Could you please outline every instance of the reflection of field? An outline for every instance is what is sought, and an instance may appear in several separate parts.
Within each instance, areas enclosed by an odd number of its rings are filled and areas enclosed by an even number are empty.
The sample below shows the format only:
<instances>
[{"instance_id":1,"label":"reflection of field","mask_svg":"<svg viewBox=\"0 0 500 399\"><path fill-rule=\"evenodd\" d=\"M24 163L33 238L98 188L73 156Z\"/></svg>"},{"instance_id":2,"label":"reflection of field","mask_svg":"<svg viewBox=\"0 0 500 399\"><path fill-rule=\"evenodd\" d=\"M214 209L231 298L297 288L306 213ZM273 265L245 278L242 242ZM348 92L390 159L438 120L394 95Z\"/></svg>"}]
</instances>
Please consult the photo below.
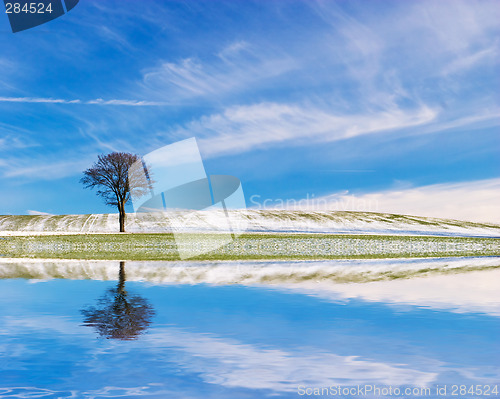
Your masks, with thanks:
<instances>
[{"instance_id":1,"label":"reflection of field","mask_svg":"<svg viewBox=\"0 0 500 399\"><path fill-rule=\"evenodd\" d=\"M168 283L195 284L202 283L219 285L232 284L256 285L265 284L293 284L305 286L309 283L334 284L400 280L422 277L461 274L468 272L500 269L500 257L488 257L466 258L455 257L451 258L333 260L273 261L126 261L127 277L128 281L146 281L159 284ZM8 258L0 259L0 279L13 278L22 278L40 280L58 278L71 279L116 280L118 262L102 260L79 260Z\"/></svg>"},{"instance_id":2,"label":"reflection of field","mask_svg":"<svg viewBox=\"0 0 500 399\"><path fill-rule=\"evenodd\" d=\"M170 284L192 285L203 284L222 286L235 284L249 286L264 287L309 295L328 300L344 300L350 298L361 298L365 300L393 303L407 303L442 309L456 309L460 311L477 311L500 315L500 257L456 258L332 260L298 261L209 261L132 261L124 262L96 260L0 259L0 279L29 279L33 281L57 279L84 280L117 280L118 270L126 270L128 282L139 281L157 285Z\"/></svg>"},{"instance_id":3,"label":"reflection of field","mask_svg":"<svg viewBox=\"0 0 500 399\"><path fill-rule=\"evenodd\" d=\"M218 249L197 257L198 260L281 259L285 260L304 259L349 259L372 258L401 258L467 256L493 256L500 255L500 239L490 238L415 236L300 234L267 234L256 233L240 235L235 241L225 245ZM28 235L3 237L0 241L0 254L9 257L22 257L74 259L145 260L179 260L177 245L172 234L66 234L64 235ZM197 250L204 245L204 241L214 236L207 234L188 234L181 244Z\"/></svg>"}]
</instances>

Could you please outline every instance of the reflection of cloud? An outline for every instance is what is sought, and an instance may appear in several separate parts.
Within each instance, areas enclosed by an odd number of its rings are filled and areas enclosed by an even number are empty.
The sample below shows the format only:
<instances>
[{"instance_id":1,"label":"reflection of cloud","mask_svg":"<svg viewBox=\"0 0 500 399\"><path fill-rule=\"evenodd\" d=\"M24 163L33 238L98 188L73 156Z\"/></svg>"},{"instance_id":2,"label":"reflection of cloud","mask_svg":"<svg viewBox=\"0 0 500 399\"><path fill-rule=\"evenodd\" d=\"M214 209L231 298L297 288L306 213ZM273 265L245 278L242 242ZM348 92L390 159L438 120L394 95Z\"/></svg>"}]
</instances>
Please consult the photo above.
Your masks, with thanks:
<instances>
[{"instance_id":1,"label":"reflection of cloud","mask_svg":"<svg viewBox=\"0 0 500 399\"><path fill-rule=\"evenodd\" d=\"M296 391L298 384L308 384L312 386L329 386L334 384L349 385L372 383L392 385L409 385L424 386L433 381L437 374L412 369L406 366L363 360L356 356L341 356L331 353L319 351L311 346L310 351L290 352L279 349L266 349L232 340L181 331L176 329L158 329L144 338L146 342L156 348L160 346L167 346L181 352L181 356L176 359L181 368L197 374L201 374L206 382L229 387L239 387L253 389L270 389L276 391Z\"/></svg>"},{"instance_id":2,"label":"reflection of cloud","mask_svg":"<svg viewBox=\"0 0 500 399\"><path fill-rule=\"evenodd\" d=\"M2 316L2 323L8 331L15 331L17 328L20 332L25 333L29 330L41 330L49 335L55 333L65 335L74 335L72 336L82 335L93 336L92 331L87 331L86 329L82 329L78 324L71 321L64 317L52 315L33 315L30 317L21 318L12 316Z\"/></svg>"},{"instance_id":3,"label":"reflection of cloud","mask_svg":"<svg viewBox=\"0 0 500 399\"><path fill-rule=\"evenodd\" d=\"M358 356L341 356L313 346L296 350L288 350L258 346L204 333L193 333L174 328L154 328L141 338L141 348L153 352L156 361L175 359L176 369L182 369L186 373L198 375L206 383L219 385L230 388L267 389L279 392L294 392L299 384L317 386L371 384L424 386L430 384L436 377L438 373L418 370L405 365L388 363L363 359ZM61 317L34 315L29 320L6 317L2 318L11 333L24 333L36 330L56 332L65 339L73 340L79 335L84 335L85 331L76 323L72 323ZM90 370L99 371L101 366L95 357L102 356L110 357L109 349L103 352L102 348L91 345L88 350L91 355L86 364ZM121 355L128 353L130 348L120 345L112 345L113 353ZM21 358L28 353L21 347L21 352L16 355ZM428 360L428 366L435 365L436 361Z\"/></svg>"},{"instance_id":4,"label":"reflection of cloud","mask_svg":"<svg viewBox=\"0 0 500 399\"><path fill-rule=\"evenodd\" d=\"M74 390L63 391L46 388L26 387L0 388L0 397L17 398L43 398L45 397L52 398L56 397L60 399L65 398L74 398L77 393L80 397L91 398L129 397L142 397L154 395L157 397L170 397L176 393L171 390L163 389L157 386L163 384L147 384L137 387L121 387L108 385L101 388L78 392Z\"/></svg>"},{"instance_id":5,"label":"reflection of cloud","mask_svg":"<svg viewBox=\"0 0 500 399\"><path fill-rule=\"evenodd\" d=\"M8 342L10 343L0 344L0 353L2 359L9 359L8 362L2 361L1 364L2 371L7 370L15 370L20 368L24 368L26 365L23 359L27 356L31 356L43 354L45 351L39 348L35 348L27 343ZM2 389L0 386L0 397L4 397L1 390ZM6 333L2 331L0 334L1 337ZM8 318L4 317L3 319L5 320ZM5 326L9 325L6 322Z\"/></svg>"},{"instance_id":6,"label":"reflection of cloud","mask_svg":"<svg viewBox=\"0 0 500 399\"><path fill-rule=\"evenodd\" d=\"M310 347L286 349L244 343L238 340L205 333L195 333L175 328L154 328L140 340L141 359L152 357L157 364L164 362L167 369L173 368L184 375L196 375L205 383L223 386L227 388L266 389L278 392L295 392L298 385L317 386L328 386L335 385L350 386L361 384L428 386L432 383L440 380L441 373L455 372L464 378L487 383L497 377L497 372L464 367L459 368L438 359L404 354L399 362L367 359L359 357L363 348L352 348L353 356L342 356L331 352L320 343L312 342ZM74 341L84 334L86 330L66 318L33 314L21 320L11 317L1 317L10 334L32 334L37 330L44 335L48 332L57 332L60 342ZM85 341L80 341L80 346L87 347L83 354L88 372L103 372L102 356L111 362L124 356L132 356L129 345L119 345L111 341L104 347L95 344L84 336ZM29 348L19 347L15 348L13 355L15 359L25 358L27 354L38 354ZM97 394L101 390L84 392ZM372 342L367 342L367 348L371 348ZM116 387L119 391L125 388ZM149 389L145 383L144 389ZM159 387L163 384L153 384Z\"/></svg>"},{"instance_id":7,"label":"reflection of cloud","mask_svg":"<svg viewBox=\"0 0 500 399\"><path fill-rule=\"evenodd\" d=\"M294 292L298 287L301 293L337 301L342 298L346 299L357 298L368 301L387 303L398 305L403 304L462 313L467 312L479 312L500 317L500 269L495 269L457 274L437 275L418 278L387 281L379 281L366 283L336 284L330 284L323 282L316 283L312 282L306 283L299 287L287 285ZM467 265L467 260L462 262Z\"/></svg>"}]
</instances>

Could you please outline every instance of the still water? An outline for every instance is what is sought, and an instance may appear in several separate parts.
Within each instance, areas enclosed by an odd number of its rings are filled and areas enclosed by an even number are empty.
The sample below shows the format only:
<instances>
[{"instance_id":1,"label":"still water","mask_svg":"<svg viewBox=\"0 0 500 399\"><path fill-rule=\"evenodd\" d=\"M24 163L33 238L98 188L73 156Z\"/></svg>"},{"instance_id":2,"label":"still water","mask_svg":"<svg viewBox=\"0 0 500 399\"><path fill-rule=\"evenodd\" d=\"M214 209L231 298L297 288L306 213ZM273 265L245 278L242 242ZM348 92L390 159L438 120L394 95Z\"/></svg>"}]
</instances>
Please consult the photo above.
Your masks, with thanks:
<instances>
[{"instance_id":1,"label":"still water","mask_svg":"<svg viewBox=\"0 0 500 399\"><path fill-rule=\"evenodd\" d=\"M388 391L399 389L400 397L473 397L467 394L460 395L460 386L488 388L491 394L483 397L500 397L496 392L500 387L500 297L498 293L499 269L488 267L472 272L387 281L324 285L314 280L276 284L207 284L200 277L195 283L131 281L126 277L134 274L134 265L108 261L105 268L115 273L115 281L74 279L79 273L71 263L59 264L55 277L65 268L70 277L43 280L17 276L12 271L24 262L0 265L4 277L0 282L0 398L114 398L118 397L185 398L288 398L321 397L397 397ZM357 267L362 261L355 265L337 264L331 267ZM339 389L357 387L343 395ZM405 389L411 389L413 394L404 395Z\"/></svg>"}]
</instances>

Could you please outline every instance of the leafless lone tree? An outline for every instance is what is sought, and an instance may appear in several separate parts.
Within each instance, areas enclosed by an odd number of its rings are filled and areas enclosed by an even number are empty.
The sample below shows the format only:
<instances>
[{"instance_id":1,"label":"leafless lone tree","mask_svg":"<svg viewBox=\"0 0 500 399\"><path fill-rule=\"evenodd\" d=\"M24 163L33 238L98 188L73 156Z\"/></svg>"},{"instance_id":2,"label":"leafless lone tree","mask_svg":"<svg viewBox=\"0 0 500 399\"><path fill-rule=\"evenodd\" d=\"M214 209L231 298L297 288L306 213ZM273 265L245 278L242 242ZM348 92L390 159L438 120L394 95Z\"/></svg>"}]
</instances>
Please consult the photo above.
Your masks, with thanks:
<instances>
[{"instance_id":1,"label":"leafless lone tree","mask_svg":"<svg viewBox=\"0 0 500 399\"><path fill-rule=\"evenodd\" d=\"M119 216L120 232L124 232L126 215L125 210L125 205L130 198L132 191L135 196L139 197L147 191L148 187L142 175L135 172L129 177L129 170L132 164L142 159L139 156L134 154L121 152L114 152L106 155L99 155L98 160L92 167L84 171L84 177L79 181L87 188L97 188L96 194L102 197L107 205L115 206L118 208Z\"/></svg>"}]
</instances>

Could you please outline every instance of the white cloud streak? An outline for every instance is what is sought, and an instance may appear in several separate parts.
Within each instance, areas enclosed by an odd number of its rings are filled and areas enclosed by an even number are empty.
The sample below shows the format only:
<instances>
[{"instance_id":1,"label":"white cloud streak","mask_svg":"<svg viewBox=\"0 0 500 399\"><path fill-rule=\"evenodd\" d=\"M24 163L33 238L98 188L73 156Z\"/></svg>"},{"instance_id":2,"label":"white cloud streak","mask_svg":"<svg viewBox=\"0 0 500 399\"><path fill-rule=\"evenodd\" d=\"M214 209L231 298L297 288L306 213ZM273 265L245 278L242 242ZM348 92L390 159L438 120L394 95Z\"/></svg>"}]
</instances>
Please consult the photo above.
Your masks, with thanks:
<instances>
[{"instance_id":1,"label":"white cloud streak","mask_svg":"<svg viewBox=\"0 0 500 399\"><path fill-rule=\"evenodd\" d=\"M109 100L97 99L84 101L79 99L70 100L64 99L45 98L29 97L0 97L0 102L15 103L37 103L60 104L76 104L99 105L112 105L135 106L167 106L172 104L165 102L150 101L136 100L127 100L115 99Z\"/></svg>"},{"instance_id":2,"label":"white cloud streak","mask_svg":"<svg viewBox=\"0 0 500 399\"><path fill-rule=\"evenodd\" d=\"M163 98L165 93L175 93L177 98L187 98L205 96L216 96L240 90L245 90L263 80L281 75L298 67L298 63L293 57L284 54L278 55L276 50L258 48L253 48L249 43L242 41L237 41L224 48L212 59L202 61L196 58L185 58L175 62L163 62L158 66L145 70L143 74L143 88L148 95L158 95Z\"/></svg>"},{"instance_id":3,"label":"white cloud streak","mask_svg":"<svg viewBox=\"0 0 500 399\"><path fill-rule=\"evenodd\" d=\"M395 108L383 112L360 115L339 115L316 108L293 105L270 103L261 103L256 105L231 107L221 113L202 118L176 130L174 134L179 137L197 136L204 155L210 157L226 154L232 154L244 152L274 144L298 145L314 142L318 143L335 141L363 135L376 133L428 124L436 118L438 111L423 105L418 108L407 111Z\"/></svg>"},{"instance_id":4,"label":"white cloud streak","mask_svg":"<svg viewBox=\"0 0 500 399\"><path fill-rule=\"evenodd\" d=\"M479 64L483 63L487 61L498 59L499 50L496 45L488 48L478 50L477 52L470 53L458 58L453 61L443 69L443 74L446 75L454 73L462 72L466 70L470 69Z\"/></svg>"},{"instance_id":5,"label":"white cloud streak","mask_svg":"<svg viewBox=\"0 0 500 399\"><path fill-rule=\"evenodd\" d=\"M309 200L302 200L303 208L321 210L346 210L346 204L358 211L368 211L452 219L477 222L500 224L500 178L491 179L468 182L452 183L444 183L418 187L381 191L362 194L350 194L346 193L336 194Z\"/></svg>"},{"instance_id":6,"label":"white cloud streak","mask_svg":"<svg viewBox=\"0 0 500 399\"><path fill-rule=\"evenodd\" d=\"M34 210L29 210L27 211L28 215L42 215L44 216L51 215L53 214L45 212Z\"/></svg>"},{"instance_id":7,"label":"white cloud streak","mask_svg":"<svg viewBox=\"0 0 500 399\"><path fill-rule=\"evenodd\" d=\"M6 168L4 168L3 177L8 178L21 178L41 180L52 180L66 177L74 175L83 171L90 165L92 164L93 160L89 158L81 159L70 161L64 161L47 164L32 162L30 166L19 167L16 165L23 162L21 160L17 160L15 164L8 164Z\"/></svg>"}]
</instances>

